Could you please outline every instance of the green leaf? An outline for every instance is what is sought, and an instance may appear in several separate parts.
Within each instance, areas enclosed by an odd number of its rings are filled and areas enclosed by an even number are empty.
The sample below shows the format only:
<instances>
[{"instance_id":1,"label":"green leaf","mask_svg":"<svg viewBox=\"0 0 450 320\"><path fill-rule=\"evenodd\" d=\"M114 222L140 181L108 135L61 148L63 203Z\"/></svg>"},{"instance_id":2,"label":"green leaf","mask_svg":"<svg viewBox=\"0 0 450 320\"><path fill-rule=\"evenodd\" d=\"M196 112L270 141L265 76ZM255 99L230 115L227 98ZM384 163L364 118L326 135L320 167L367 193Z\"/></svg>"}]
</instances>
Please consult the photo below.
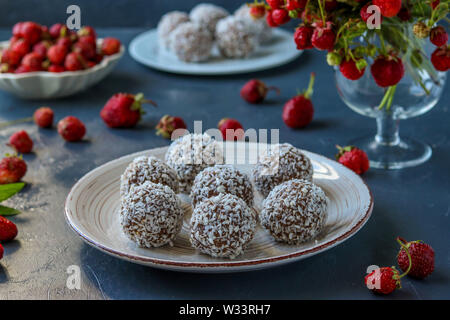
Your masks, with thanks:
<instances>
[{"instance_id":1,"label":"green leaf","mask_svg":"<svg viewBox=\"0 0 450 320\"><path fill-rule=\"evenodd\" d=\"M0 185L0 202L5 200L11 197L21 190L25 185L25 183L21 182L19 183L12 183L8 184Z\"/></svg>"},{"instance_id":2,"label":"green leaf","mask_svg":"<svg viewBox=\"0 0 450 320\"><path fill-rule=\"evenodd\" d=\"M11 216L16 215L22 213L19 210L12 208L0 205L0 216Z\"/></svg>"}]
</instances>

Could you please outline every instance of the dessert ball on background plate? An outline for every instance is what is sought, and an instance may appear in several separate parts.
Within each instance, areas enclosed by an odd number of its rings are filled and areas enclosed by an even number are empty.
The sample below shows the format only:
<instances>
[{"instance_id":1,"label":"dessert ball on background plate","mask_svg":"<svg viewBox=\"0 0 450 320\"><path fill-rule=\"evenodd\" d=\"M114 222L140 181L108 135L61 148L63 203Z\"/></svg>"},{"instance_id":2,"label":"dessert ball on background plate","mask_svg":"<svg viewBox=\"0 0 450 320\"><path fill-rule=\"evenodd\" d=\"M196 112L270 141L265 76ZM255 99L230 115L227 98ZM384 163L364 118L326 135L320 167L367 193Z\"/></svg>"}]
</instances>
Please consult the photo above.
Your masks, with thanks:
<instances>
[{"instance_id":1,"label":"dessert ball on background plate","mask_svg":"<svg viewBox=\"0 0 450 320\"><path fill-rule=\"evenodd\" d=\"M210 56L213 45L213 38L210 32L193 22L185 22L178 25L175 30L170 33L170 38L169 42L171 51L181 60L187 62L199 62L207 60Z\"/></svg>"},{"instance_id":2,"label":"dessert ball on background plate","mask_svg":"<svg viewBox=\"0 0 450 320\"><path fill-rule=\"evenodd\" d=\"M222 55L228 58L245 58L251 55L256 49L258 45L258 41L257 36L253 33L249 24L245 19L233 16L226 17L218 22L216 30L216 37L218 49Z\"/></svg>"},{"instance_id":3,"label":"dessert ball on background plate","mask_svg":"<svg viewBox=\"0 0 450 320\"><path fill-rule=\"evenodd\" d=\"M310 159L298 149L289 144L282 144L274 145L267 154L260 159L253 169L252 175L256 188L265 198L273 188L283 182L294 179L303 179L308 181L312 181L313 169Z\"/></svg>"},{"instance_id":4,"label":"dessert ball on background plate","mask_svg":"<svg viewBox=\"0 0 450 320\"><path fill-rule=\"evenodd\" d=\"M140 247L146 248L159 247L168 244L173 245L173 241L180 232L182 225L184 213L180 206L180 201L172 189L167 186L146 181L144 184L131 186L130 190L126 195L122 197L121 206L122 220L121 222L123 231L128 238L134 242Z\"/></svg>"},{"instance_id":5,"label":"dessert ball on background plate","mask_svg":"<svg viewBox=\"0 0 450 320\"><path fill-rule=\"evenodd\" d=\"M147 181L154 182L152 183L161 184L170 187L175 193L179 193L179 185L177 173L165 163L161 160L151 156L141 156L134 159L128 166L121 177L120 194L121 196L125 196L129 191L132 185L140 185Z\"/></svg>"},{"instance_id":6,"label":"dessert ball on background plate","mask_svg":"<svg viewBox=\"0 0 450 320\"><path fill-rule=\"evenodd\" d=\"M249 207L252 207L254 198L252 186L249 178L231 165L214 165L216 166L206 168L197 175L194 181L190 196L192 200L193 206L202 201L213 196L217 196L221 193L230 194L234 195L244 200Z\"/></svg>"},{"instance_id":7,"label":"dessert ball on background plate","mask_svg":"<svg viewBox=\"0 0 450 320\"><path fill-rule=\"evenodd\" d=\"M326 221L327 217L328 200L323 190L318 186L308 181L304 180L295 179L283 183L275 187L270 193L263 203L263 208L260 214L261 225L268 230L275 240L289 244L297 244L311 240L320 233Z\"/></svg>"},{"instance_id":8,"label":"dessert ball on background plate","mask_svg":"<svg viewBox=\"0 0 450 320\"><path fill-rule=\"evenodd\" d=\"M201 252L209 255L213 257L226 258L232 259L241 254L253 238L256 230L257 220L255 213L242 199L230 194L220 194L220 195L206 199L199 203L194 209L190 222L191 229L190 240L192 245Z\"/></svg>"},{"instance_id":9,"label":"dessert ball on background plate","mask_svg":"<svg viewBox=\"0 0 450 320\"><path fill-rule=\"evenodd\" d=\"M206 3L202 3L195 6L190 12L189 16L192 21L198 24L209 31L213 37L216 29L217 22L221 19L228 16L229 12L223 8L219 6L212 4Z\"/></svg>"},{"instance_id":10,"label":"dessert ball on background plate","mask_svg":"<svg viewBox=\"0 0 450 320\"><path fill-rule=\"evenodd\" d=\"M250 14L250 8L247 4L243 4L240 8L236 10L234 14L235 16L243 19L247 22L252 33L255 34L260 44L265 44L269 43L272 39L273 35L272 28L267 24L265 16L259 19L253 18Z\"/></svg>"},{"instance_id":11,"label":"dessert ball on background plate","mask_svg":"<svg viewBox=\"0 0 450 320\"><path fill-rule=\"evenodd\" d=\"M189 134L175 140L168 149L165 156L166 163L177 172L179 178L180 188L180 192L189 193L196 175L206 168L218 164L224 164L224 157L222 148L222 144L218 142L210 136L206 134Z\"/></svg>"},{"instance_id":12,"label":"dessert ball on background plate","mask_svg":"<svg viewBox=\"0 0 450 320\"><path fill-rule=\"evenodd\" d=\"M189 17L187 13L179 11L173 11L167 13L163 15L158 24L157 29L159 42L162 47L169 49L170 47L170 36L171 32L175 30L178 25L185 22L189 22Z\"/></svg>"}]
</instances>

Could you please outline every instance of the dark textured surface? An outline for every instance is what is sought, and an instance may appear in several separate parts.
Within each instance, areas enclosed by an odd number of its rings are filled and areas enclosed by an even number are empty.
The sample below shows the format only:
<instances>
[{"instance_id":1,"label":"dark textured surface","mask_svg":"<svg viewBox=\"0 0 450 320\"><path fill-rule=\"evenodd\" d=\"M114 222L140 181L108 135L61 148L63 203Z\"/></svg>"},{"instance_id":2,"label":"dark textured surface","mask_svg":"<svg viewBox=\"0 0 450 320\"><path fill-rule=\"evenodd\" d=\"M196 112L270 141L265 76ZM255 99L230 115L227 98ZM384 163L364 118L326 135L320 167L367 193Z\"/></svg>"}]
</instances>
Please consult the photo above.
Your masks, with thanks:
<instances>
[{"instance_id":1,"label":"dark textured surface","mask_svg":"<svg viewBox=\"0 0 450 320\"><path fill-rule=\"evenodd\" d=\"M385 299L369 292L362 283L368 265L392 266L398 249L394 238L399 235L409 239L423 239L432 245L436 252L436 271L426 282L404 278L403 288L388 297L395 299L413 299L450 298L450 231L450 173L449 84L439 104L430 113L401 123L401 134L415 136L432 144L434 153L430 161L419 167L397 171L370 170L364 177L374 194L375 208L372 217L364 228L348 241L324 253L296 263L263 271L218 275L185 274L158 270L129 263L109 256L83 243L66 224L63 212L65 198L72 185L87 172L108 161L139 150L167 145L168 141L155 136L153 128L160 117L167 113L182 116L191 128L194 120L202 120L205 128L213 128L222 117L237 117L246 128L280 128L280 140L332 158L336 144L344 144L353 137L374 133L375 121L358 115L346 107L339 98L334 85L332 69L327 66L323 54L308 51L298 60L284 67L254 74L225 77L195 77L171 75L144 68L126 55L112 74L96 87L73 97L54 101L23 101L0 91L0 117L2 121L30 116L36 107L47 104L55 110L57 120L71 113L85 121L88 132L86 141L79 143L64 143L54 130L38 130L32 123L0 130L0 153L9 151L5 144L10 134L19 129L27 130L35 142L35 154L25 156L30 169L24 180L29 184L26 189L6 204L23 209L24 213L13 218L20 228L18 240L5 245L6 256L0 263L0 299L22 298L45 299L71 298L84 299L212 299L216 298L327 299ZM127 130L112 130L105 127L98 114L105 101L117 91L142 92L159 103L159 109L149 108L138 128ZM314 101L316 113L314 122L307 129L296 131L285 128L281 118L281 109L284 102L306 85L311 71L318 73ZM238 95L240 87L249 77L256 77L282 89L280 97L272 95L265 104L258 106L247 105ZM82 272L81 290L68 290L65 285L67 277L66 270L69 265L80 265ZM110 30L99 33L118 37L126 44L143 29ZM0 39L8 38L8 32L1 31Z\"/></svg>"}]
</instances>

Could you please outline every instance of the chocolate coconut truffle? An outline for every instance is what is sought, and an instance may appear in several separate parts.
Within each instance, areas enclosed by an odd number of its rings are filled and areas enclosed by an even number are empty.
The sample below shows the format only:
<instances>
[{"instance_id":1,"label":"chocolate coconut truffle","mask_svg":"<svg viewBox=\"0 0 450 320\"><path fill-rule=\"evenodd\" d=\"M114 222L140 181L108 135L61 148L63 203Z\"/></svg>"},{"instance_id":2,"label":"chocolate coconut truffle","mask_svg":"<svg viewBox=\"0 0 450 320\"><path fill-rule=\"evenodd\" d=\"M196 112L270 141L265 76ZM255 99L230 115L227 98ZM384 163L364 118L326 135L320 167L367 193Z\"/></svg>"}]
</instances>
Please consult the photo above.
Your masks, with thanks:
<instances>
[{"instance_id":1,"label":"chocolate coconut truffle","mask_svg":"<svg viewBox=\"0 0 450 320\"><path fill-rule=\"evenodd\" d=\"M251 182L247 176L239 171L232 165L215 165L217 166L207 168L200 172L196 177L190 195L194 206L205 199L218 195L222 193L234 195L244 200L249 207L253 207L253 201L254 197Z\"/></svg>"},{"instance_id":2,"label":"chocolate coconut truffle","mask_svg":"<svg viewBox=\"0 0 450 320\"><path fill-rule=\"evenodd\" d=\"M290 244L298 244L310 240L319 234L327 219L327 211L328 201L326 196L322 189L309 181L295 179L283 183L275 187L270 193L263 203L263 209L260 214L260 220L263 227L267 229L276 241L284 242Z\"/></svg>"},{"instance_id":3,"label":"chocolate coconut truffle","mask_svg":"<svg viewBox=\"0 0 450 320\"><path fill-rule=\"evenodd\" d=\"M272 28L267 24L265 16L259 19L253 18L250 14L250 8L247 4L243 4L239 9L235 11L234 15L245 20L247 22L252 33L255 34L260 44L264 44L269 43L272 39L273 35Z\"/></svg>"},{"instance_id":4,"label":"chocolate coconut truffle","mask_svg":"<svg viewBox=\"0 0 450 320\"><path fill-rule=\"evenodd\" d=\"M207 134L190 134L179 138L172 143L165 156L166 162L168 165L176 171L179 177L180 189L181 192L189 193L196 175L206 168L218 164L224 164L224 159L222 145Z\"/></svg>"},{"instance_id":5,"label":"chocolate coconut truffle","mask_svg":"<svg viewBox=\"0 0 450 320\"><path fill-rule=\"evenodd\" d=\"M191 11L189 16L191 20L207 30L214 36L216 28L217 22L221 19L228 16L229 12L223 8L213 4L202 3L195 6Z\"/></svg>"},{"instance_id":6,"label":"chocolate coconut truffle","mask_svg":"<svg viewBox=\"0 0 450 320\"><path fill-rule=\"evenodd\" d=\"M121 196L125 196L129 191L132 185L140 185L147 181L168 186L177 194L179 191L179 186L178 177L175 171L161 160L151 156L141 156L134 159L128 166L121 177L120 194Z\"/></svg>"},{"instance_id":7,"label":"chocolate coconut truffle","mask_svg":"<svg viewBox=\"0 0 450 320\"><path fill-rule=\"evenodd\" d=\"M187 62L199 62L207 60L210 57L213 44L213 38L210 32L203 28L199 25L192 22L186 22L177 26L175 30L170 33L170 47L174 54L181 60Z\"/></svg>"},{"instance_id":8,"label":"chocolate coconut truffle","mask_svg":"<svg viewBox=\"0 0 450 320\"><path fill-rule=\"evenodd\" d=\"M158 24L157 29L158 37L160 45L167 49L171 48L170 47L170 36L171 32L175 30L178 25L185 22L189 22L189 17L187 13L179 11L172 11L162 16Z\"/></svg>"},{"instance_id":9,"label":"chocolate coconut truffle","mask_svg":"<svg viewBox=\"0 0 450 320\"><path fill-rule=\"evenodd\" d=\"M232 259L241 254L254 236L257 223L256 217L252 209L248 207L242 199L230 194L221 194L198 203L193 212L190 223L191 227L190 241L193 246L200 251L213 257L224 257Z\"/></svg>"},{"instance_id":10,"label":"chocolate coconut truffle","mask_svg":"<svg viewBox=\"0 0 450 320\"><path fill-rule=\"evenodd\" d=\"M250 26L244 19L234 16L230 16L223 19L218 22L216 30L216 35L217 45L222 55L228 58L244 58L249 56L254 52L258 45L257 37L251 30Z\"/></svg>"},{"instance_id":11,"label":"chocolate coconut truffle","mask_svg":"<svg viewBox=\"0 0 450 320\"><path fill-rule=\"evenodd\" d=\"M308 157L306 156L298 149L289 144L279 144L272 147L269 153L262 157L255 166L252 173L254 182L257 189L265 198L273 188L283 182L294 179L303 179L308 181L312 181L313 171L313 167Z\"/></svg>"},{"instance_id":12,"label":"chocolate coconut truffle","mask_svg":"<svg viewBox=\"0 0 450 320\"><path fill-rule=\"evenodd\" d=\"M125 235L139 246L145 248L158 247L167 244L173 245L173 241L181 230L184 212L180 206L179 200L174 192L167 186L146 181L144 184L131 186L130 191L122 199L121 205L122 219L122 227Z\"/></svg>"}]
</instances>

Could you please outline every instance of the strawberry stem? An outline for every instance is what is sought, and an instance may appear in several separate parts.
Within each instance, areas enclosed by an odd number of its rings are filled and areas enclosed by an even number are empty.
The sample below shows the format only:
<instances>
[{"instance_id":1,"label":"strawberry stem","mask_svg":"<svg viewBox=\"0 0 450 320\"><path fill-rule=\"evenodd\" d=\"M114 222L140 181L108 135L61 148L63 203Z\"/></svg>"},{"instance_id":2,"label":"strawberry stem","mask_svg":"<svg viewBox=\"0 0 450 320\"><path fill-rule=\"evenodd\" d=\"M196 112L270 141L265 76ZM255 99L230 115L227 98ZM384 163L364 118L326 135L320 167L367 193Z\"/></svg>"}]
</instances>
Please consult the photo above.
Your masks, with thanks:
<instances>
[{"instance_id":1,"label":"strawberry stem","mask_svg":"<svg viewBox=\"0 0 450 320\"><path fill-rule=\"evenodd\" d=\"M408 274L411 269L412 265L412 261L411 256L409 252L408 246L406 245L405 244L406 240L402 238L398 237L397 238L396 240L405 251L408 257L409 265L407 269L403 274L399 276L399 280L400 279Z\"/></svg>"},{"instance_id":2,"label":"strawberry stem","mask_svg":"<svg viewBox=\"0 0 450 320\"><path fill-rule=\"evenodd\" d=\"M312 72L310 78L309 84L307 89L304 94L304 97L308 99L313 95L313 89L315 80L315 76L316 76L314 72Z\"/></svg>"},{"instance_id":3,"label":"strawberry stem","mask_svg":"<svg viewBox=\"0 0 450 320\"><path fill-rule=\"evenodd\" d=\"M323 0L318 0L319 7L322 19L323 25L324 28L326 24L326 22L323 8L322 1Z\"/></svg>"}]
</instances>

